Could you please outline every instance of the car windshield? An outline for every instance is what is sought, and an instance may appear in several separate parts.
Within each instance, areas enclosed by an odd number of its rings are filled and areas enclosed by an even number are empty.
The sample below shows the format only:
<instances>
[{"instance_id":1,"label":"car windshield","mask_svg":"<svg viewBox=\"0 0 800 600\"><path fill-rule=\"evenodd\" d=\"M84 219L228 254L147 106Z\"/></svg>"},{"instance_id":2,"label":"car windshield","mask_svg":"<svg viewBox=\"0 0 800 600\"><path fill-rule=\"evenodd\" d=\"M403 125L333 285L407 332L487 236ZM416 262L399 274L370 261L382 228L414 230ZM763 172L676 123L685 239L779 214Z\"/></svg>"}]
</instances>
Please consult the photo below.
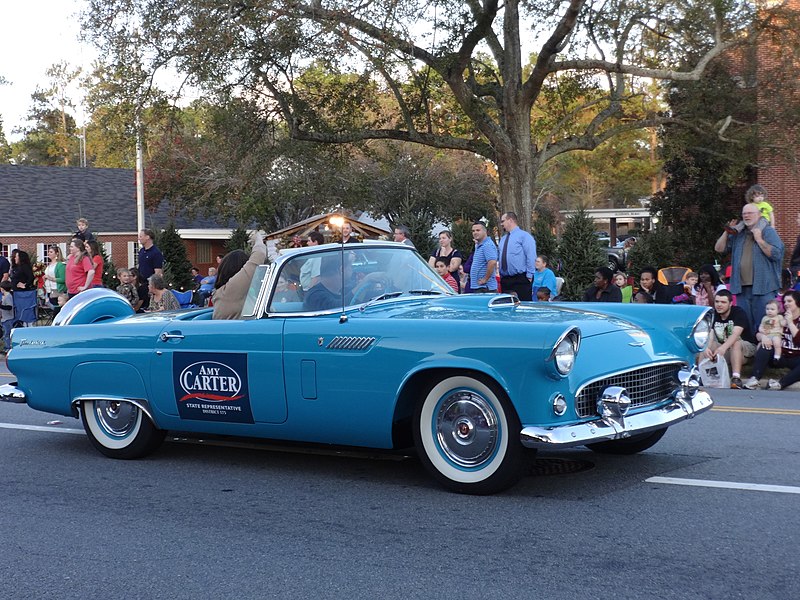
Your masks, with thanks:
<instances>
[{"instance_id":1,"label":"car windshield","mask_svg":"<svg viewBox=\"0 0 800 600\"><path fill-rule=\"evenodd\" d=\"M288 258L280 268L269 304L269 312L317 312L339 309L343 307L361 305L375 299L395 297L405 294L453 294L452 288L413 250L393 247L372 247L368 244L359 244L355 250L353 246L321 248L318 252L302 254Z\"/></svg>"}]
</instances>

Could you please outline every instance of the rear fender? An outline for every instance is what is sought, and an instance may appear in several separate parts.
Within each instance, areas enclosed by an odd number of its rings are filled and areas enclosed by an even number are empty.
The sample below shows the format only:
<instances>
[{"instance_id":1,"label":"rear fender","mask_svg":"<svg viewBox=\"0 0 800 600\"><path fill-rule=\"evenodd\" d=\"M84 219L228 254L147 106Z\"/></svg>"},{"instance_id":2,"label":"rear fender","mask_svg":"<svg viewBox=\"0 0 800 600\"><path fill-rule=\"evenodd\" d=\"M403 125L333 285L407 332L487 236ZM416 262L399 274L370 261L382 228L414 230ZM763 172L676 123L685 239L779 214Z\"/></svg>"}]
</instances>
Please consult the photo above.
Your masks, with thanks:
<instances>
[{"instance_id":1,"label":"rear fender","mask_svg":"<svg viewBox=\"0 0 800 600\"><path fill-rule=\"evenodd\" d=\"M126 363L105 361L80 363L73 369L70 379L70 397L74 415L77 405L87 400L113 400L130 402L142 409L152 422L156 422L147 397L144 382L139 372L132 366Z\"/></svg>"},{"instance_id":2,"label":"rear fender","mask_svg":"<svg viewBox=\"0 0 800 600\"><path fill-rule=\"evenodd\" d=\"M111 290L103 288L96 288L87 290L70 299L59 312L52 324L58 326L84 324L88 324L125 317L135 314L131 305L123 296Z\"/></svg>"}]
</instances>

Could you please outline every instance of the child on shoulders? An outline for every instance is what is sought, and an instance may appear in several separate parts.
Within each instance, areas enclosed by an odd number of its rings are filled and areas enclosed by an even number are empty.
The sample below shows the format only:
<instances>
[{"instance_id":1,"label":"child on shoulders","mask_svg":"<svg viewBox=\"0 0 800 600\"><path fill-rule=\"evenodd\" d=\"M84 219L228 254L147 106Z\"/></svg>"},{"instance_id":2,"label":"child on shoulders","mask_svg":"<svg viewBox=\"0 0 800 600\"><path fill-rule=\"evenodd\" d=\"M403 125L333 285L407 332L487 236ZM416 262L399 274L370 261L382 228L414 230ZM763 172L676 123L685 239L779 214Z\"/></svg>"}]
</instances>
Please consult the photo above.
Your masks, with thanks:
<instances>
[{"instance_id":1,"label":"child on shoulders","mask_svg":"<svg viewBox=\"0 0 800 600\"><path fill-rule=\"evenodd\" d=\"M746 203L754 204L759 210L761 217L754 228L763 231L766 225L775 226L773 206L766 201L767 195L766 189L761 185L757 184L750 187L745 194L745 199ZM744 231L744 222L741 220L734 225L730 225L725 228L732 235Z\"/></svg>"}]
</instances>

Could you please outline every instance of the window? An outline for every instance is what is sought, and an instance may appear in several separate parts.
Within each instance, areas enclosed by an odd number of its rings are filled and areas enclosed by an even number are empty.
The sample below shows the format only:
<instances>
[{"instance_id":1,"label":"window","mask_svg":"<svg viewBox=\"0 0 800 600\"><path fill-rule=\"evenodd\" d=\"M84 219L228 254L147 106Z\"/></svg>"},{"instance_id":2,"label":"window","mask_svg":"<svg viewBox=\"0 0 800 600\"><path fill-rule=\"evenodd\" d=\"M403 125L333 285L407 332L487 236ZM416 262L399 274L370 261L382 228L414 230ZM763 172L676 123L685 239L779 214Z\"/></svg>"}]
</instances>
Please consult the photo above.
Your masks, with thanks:
<instances>
[{"instance_id":1,"label":"window","mask_svg":"<svg viewBox=\"0 0 800 600\"><path fill-rule=\"evenodd\" d=\"M139 241L135 242L128 242L128 265L135 267L138 267L138 253L140 246Z\"/></svg>"},{"instance_id":2,"label":"window","mask_svg":"<svg viewBox=\"0 0 800 600\"><path fill-rule=\"evenodd\" d=\"M58 247L61 251L62 258L66 257L66 243L50 243L46 244L42 243L37 243L37 256L36 260L42 261L44 265L50 265L50 259L48 254L50 247Z\"/></svg>"},{"instance_id":3,"label":"window","mask_svg":"<svg viewBox=\"0 0 800 600\"><path fill-rule=\"evenodd\" d=\"M207 240L198 240L196 243L196 262L199 264L208 264L212 262L212 246L211 241Z\"/></svg>"},{"instance_id":4,"label":"window","mask_svg":"<svg viewBox=\"0 0 800 600\"><path fill-rule=\"evenodd\" d=\"M12 251L18 248L18 244L0 244L0 255L8 259L10 258Z\"/></svg>"}]
</instances>

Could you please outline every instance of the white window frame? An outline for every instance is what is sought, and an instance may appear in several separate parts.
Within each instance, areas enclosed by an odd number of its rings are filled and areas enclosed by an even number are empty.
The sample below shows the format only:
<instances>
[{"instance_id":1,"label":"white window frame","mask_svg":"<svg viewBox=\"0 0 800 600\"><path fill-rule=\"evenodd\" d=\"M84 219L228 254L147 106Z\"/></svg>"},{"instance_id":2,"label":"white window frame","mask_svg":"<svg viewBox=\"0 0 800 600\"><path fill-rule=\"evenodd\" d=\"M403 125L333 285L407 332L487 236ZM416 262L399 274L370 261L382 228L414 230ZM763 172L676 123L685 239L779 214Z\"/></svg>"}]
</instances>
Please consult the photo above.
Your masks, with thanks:
<instances>
[{"instance_id":1,"label":"white window frame","mask_svg":"<svg viewBox=\"0 0 800 600\"><path fill-rule=\"evenodd\" d=\"M138 259L139 241L127 241L128 267L138 267Z\"/></svg>"}]
</instances>

